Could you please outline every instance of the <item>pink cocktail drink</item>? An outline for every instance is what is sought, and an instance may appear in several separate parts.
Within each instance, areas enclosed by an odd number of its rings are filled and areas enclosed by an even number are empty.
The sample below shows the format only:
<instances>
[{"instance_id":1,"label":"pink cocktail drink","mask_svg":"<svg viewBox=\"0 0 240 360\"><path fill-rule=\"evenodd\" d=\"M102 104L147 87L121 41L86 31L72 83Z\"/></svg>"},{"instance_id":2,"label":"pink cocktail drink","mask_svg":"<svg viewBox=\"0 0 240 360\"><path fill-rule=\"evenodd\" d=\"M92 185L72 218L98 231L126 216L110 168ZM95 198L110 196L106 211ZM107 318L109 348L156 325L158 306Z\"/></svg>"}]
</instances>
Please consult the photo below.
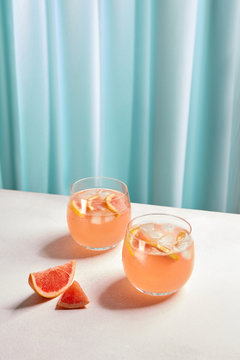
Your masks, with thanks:
<instances>
[{"instance_id":1,"label":"pink cocktail drink","mask_svg":"<svg viewBox=\"0 0 240 360\"><path fill-rule=\"evenodd\" d=\"M130 282L138 289L143 292L153 295L169 295L179 290L187 281L192 273L194 261L194 247L193 240L191 236L191 226L185 220L175 216L160 214L151 214L136 218L129 223L125 238L123 249L123 264L125 272Z\"/></svg>"},{"instance_id":2,"label":"pink cocktail drink","mask_svg":"<svg viewBox=\"0 0 240 360\"><path fill-rule=\"evenodd\" d=\"M74 240L81 245L91 249L100 250L108 249L114 246L124 238L125 231L131 215L130 204L127 188L125 184L117 180L105 178L90 178L77 181L72 185L72 193L68 204L67 213L67 221L70 232ZM105 188L99 186L104 185L109 186ZM88 188L82 189L86 186L92 186Z\"/></svg>"}]
</instances>

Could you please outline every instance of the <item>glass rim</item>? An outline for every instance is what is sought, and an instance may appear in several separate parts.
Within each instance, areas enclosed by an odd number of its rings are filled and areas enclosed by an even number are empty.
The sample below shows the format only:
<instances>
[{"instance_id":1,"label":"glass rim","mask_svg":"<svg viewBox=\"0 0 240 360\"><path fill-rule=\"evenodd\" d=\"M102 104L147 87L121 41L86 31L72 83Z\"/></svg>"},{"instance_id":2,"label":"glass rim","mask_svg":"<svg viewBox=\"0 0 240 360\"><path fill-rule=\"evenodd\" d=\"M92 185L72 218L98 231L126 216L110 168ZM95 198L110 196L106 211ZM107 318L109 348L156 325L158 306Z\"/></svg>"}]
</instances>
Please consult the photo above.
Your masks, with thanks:
<instances>
[{"instance_id":1,"label":"glass rim","mask_svg":"<svg viewBox=\"0 0 240 360\"><path fill-rule=\"evenodd\" d=\"M132 235L129 229L133 221L135 221L135 220L149 216L167 216L172 217L176 219L180 220L187 224L189 227L190 231L188 231L189 235L192 233L192 227L190 223L185 219L177 215L165 213L149 213L141 215L140 215L133 218L129 221L127 227L127 231L128 235Z\"/></svg>"},{"instance_id":2,"label":"glass rim","mask_svg":"<svg viewBox=\"0 0 240 360\"><path fill-rule=\"evenodd\" d=\"M71 196L77 193L77 190L75 193L73 190L74 185L75 185L84 181L96 179L103 180L108 180L113 181L122 185L124 190L124 192L120 191L123 195L122 195L117 198L121 198L123 196L129 196L128 189L127 185L122 181L114 178L102 176L94 176L90 177L87 177L79 179L72 183L71 187L70 188L70 194ZM112 189L110 190L114 190L116 189ZM84 190L83 188L82 190ZM117 189L116 191L118 191Z\"/></svg>"}]
</instances>

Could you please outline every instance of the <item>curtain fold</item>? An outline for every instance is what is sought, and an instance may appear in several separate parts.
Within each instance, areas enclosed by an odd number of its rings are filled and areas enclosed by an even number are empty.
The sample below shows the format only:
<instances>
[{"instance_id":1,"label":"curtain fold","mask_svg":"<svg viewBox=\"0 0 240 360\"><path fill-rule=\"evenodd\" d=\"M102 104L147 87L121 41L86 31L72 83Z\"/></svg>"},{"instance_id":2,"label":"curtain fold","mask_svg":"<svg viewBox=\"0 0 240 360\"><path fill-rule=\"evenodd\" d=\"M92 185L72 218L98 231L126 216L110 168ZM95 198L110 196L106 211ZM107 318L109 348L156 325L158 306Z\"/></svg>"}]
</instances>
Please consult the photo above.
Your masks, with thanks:
<instances>
[{"instance_id":1,"label":"curtain fold","mask_svg":"<svg viewBox=\"0 0 240 360\"><path fill-rule=\"evenodd\" d=\"M231 132L234 131L232 115L237 104L233 102L236 90L235 86L239 69L238 55L240 42L239 22L240 18L240 2L216 2L202 1L199 5L194 63L188 137L186 161L183 206L205 209L213 210L217 209L226 210L226 203L230 194L228 190L229 165L235 155L234 166L239 167L238 153L230 154L231 146ZM230 192L236 193L236 187L231 186ZM238 171L238 179L240 174Z\"/></svg>"},{"instance_id":2,"label":"curtain fold","mask_svg":"<svg viewBox=\"0 0 240 360\"><path fill-rule=\"evenodd\" d=\"M127 183L132 201L172 206L240 213L240 24L240 2L236 0L142 0L70 0L38 0L0 0L0 187L20 190L68 194L71 183L82 177L100 175L118 178Z\"/></svg>"},{"instance_id":3,"label":"curtain fold","mask_svg":"<svg viewBox=\"0 0 240 360\"><path fill-rule=\"evenodd\" d=\"M14 41L13 21L12 6L11 2L5 2L1 1L0 22L0 103L0 147L1 161L0 165L1 169L1 177L0 181L3 187L15 188L22 185L21 175L20 126L18 116L18 101L16 81L16 65Z\"/></svg>"},{"instance_id":4,"label":"curtain fold","mask_svg":"<svg viewBox=\"0 0 240 360\"><path fill-rule=\"evenodd\" d=\"M151 81L152 43L151 39L152 29L152 11L151 2L135 2L134 31L134 57L132 105L131 130L131 145L129 171L128 179L131 192L131 198L139 202L148 203L150 199L151 169L152 147L151 114Z\"/></svg>"},{"instance_id":5,"label":"curtain fold","mask_svg":"<svg viewBox=\"0 0 240 360\"><path fill-rule=\"evenodd\" d=\"M153 135L152 166L151 202L158 203L162 203L172 206L181 206L187 134L192 72L197 2L185 0L178 2L173 0L166 2L155 1L153 9L153 22L154 26L153 37L153 57L152 72L153 76L152 89L152 131Z\"/></svg>"}]
</instances>

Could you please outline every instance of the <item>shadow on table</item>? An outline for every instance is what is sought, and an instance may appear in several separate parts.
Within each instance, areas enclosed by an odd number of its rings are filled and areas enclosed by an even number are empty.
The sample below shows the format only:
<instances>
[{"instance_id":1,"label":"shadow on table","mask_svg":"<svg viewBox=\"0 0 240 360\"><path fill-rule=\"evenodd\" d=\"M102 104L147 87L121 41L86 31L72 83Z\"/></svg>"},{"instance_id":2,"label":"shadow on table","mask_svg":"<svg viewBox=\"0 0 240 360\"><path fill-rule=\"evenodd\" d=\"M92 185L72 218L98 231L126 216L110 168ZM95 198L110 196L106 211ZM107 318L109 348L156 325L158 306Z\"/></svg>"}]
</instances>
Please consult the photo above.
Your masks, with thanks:
<instances>
[{"instance_id":1,"label":"shadow on table","mask_svg":"<svg viewBox=\"0 0 240 360\"><path fill-rule=\"evenodd\" d=\"M153 296L142 293L133 287L126 277L125 277L118 280L113 283L100 295L99 300L100 305L106 308L114 310L129 309L145 307L150 306L157 304L162 303L168 300L169 301L179 295L178 294L174 294L166 296Z\"/></svg>"},{"instance_id":2,"label":"shadow on table","mask_svg":"<svg viewBox=\"0 0 240 360\"><path fill-rule=\"evenodd\" d=\"M50 300L51 299L44 298L39 295L34 293L20 303L15 307L14 306L14 310L18 310L38 305L42 303L44 303Z\"/></svg>"},{"instance_id":3,"label":"shadow on table","mask_svg":"<svg viewBox=\"0 0 240 360\"><path fill-rule=\"evenodd\" d=\"M41 249L39 253L41 257L47 257L61 259L73 259L84 258L101 255L108 251L112 251L113 250L99 251L89 250L82 246L77 244L72 238L69 234L64 236L56 239L52 241Z\"/></svg>"}]
</instances>

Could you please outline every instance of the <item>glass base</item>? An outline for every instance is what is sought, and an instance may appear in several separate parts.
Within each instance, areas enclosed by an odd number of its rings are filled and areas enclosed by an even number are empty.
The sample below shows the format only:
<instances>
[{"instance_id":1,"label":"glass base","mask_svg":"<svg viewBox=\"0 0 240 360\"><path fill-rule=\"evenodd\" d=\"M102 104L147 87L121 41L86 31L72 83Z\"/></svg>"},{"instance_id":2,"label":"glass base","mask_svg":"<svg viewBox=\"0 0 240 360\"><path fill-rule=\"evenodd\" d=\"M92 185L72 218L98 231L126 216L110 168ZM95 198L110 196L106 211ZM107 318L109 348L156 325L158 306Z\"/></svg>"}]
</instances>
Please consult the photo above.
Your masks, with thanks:
<instances>
[{"instance_id":1,"label":"glass base","mask_svg":"<svg viewBox=\"0 0 240 360\"><path fill-rule=\"evenodd\" d=\"M170 292L160 292L162 293L155 292L151 292L143 290L139 288L134 285L135 288L141 292L148 295L157 296L168 296L173 294L177 292L179 290L175 290Z\"/></svg>"},{"instance_id":2,"label":"glass base","mask_svg":"<svg viewBox=\"0 0 240 360\"><path fill-rule=\"evenodd\" d=\"M80 245L86 248L87 249L97 251L103 251L111 249L117 246L118 244L118 243L111 246L98 248L99 247L91 247L78 243Z\"/></svg>"}]
</instances>

